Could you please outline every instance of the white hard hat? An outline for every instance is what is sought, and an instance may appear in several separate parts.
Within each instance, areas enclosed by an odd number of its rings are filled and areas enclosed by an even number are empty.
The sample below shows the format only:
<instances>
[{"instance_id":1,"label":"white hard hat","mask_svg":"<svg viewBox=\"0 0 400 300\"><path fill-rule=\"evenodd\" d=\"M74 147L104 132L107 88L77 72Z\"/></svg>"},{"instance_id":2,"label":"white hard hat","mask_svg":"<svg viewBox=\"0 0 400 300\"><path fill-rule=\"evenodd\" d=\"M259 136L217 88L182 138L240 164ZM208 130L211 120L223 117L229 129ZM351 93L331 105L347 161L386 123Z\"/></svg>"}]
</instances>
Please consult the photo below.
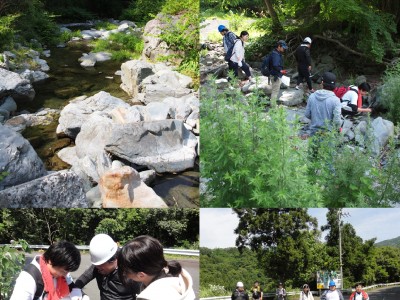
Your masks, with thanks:
<instances>
[{"instance_id":1,"label":"white hard hat","mask_svg":"<svg viewBox=\"0 0 400 300\"><path fill-rule=\"evenodd\" d=\"M244 286L242 282L237 282L237 285L235 286L240 287L244 287Z\"/></svg>"},{"instance_id":2,"label":"white hard hat","mask_svg":"<svg viewBox=\"0 0 400 300\"><path fill-rule=\"evenodd\" d=\"M118 246L111 237L106 234L98 234L92 238L89 248L90 248L91 263L94 265L100 265L106 262L115 255L116 251L117 253Z\"/></svg>"},{"instance_id":3,"label":"white hard hat","mask_svg":"<svg viewBox=\"0 0 400 300\"><path fill-rule=\"evenodd\" d=\"M306 37L303 41L303 42L311 44L312 42L311 38L310 37Z\"/></svg>"}]
</instances>

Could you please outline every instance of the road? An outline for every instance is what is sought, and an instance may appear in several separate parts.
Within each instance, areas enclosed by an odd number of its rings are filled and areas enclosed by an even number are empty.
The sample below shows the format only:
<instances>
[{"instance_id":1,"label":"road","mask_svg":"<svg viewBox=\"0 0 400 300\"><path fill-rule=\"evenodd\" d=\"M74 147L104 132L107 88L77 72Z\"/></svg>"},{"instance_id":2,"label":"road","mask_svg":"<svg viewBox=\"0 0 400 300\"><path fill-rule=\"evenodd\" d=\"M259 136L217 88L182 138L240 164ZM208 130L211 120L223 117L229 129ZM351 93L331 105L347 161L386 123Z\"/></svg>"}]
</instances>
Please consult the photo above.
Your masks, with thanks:
<instances>
[{"instance_id":1,"label":"road","mask_svg":"<svg viewBox=\"0 0 400 300\"><path fill-rule=\"evenodd\" d=\"M370 300L399 300L400 298L400 286L396 286L392 287L381 288L371 291L367 291ZM349 299L350 295L344 295L345 300ZM320 298L321 297L314 296L314 300L319 300Z\"/></svg>"},{"instance_id":2,"label":"road","mask_svg":"<svg viewBox=\"0 0 400 300\"><path fill-rule=\"evenodd\" d=\"M199 260L183 259L179 261L185 269L189 272L193 279L194 286L194 290L196 295L196 299L199 299ZM82 253L81 256L81 263L79 269L76 271L71 273L72 277L76 279L91 265L90 260L90 255L87 253ZM95 280L92 280L89 284L85 286L84 291L90 298L92 300L100 300L99 291ZM37 255L38 253L27 254L27 258L26 262L28 263L32 260L33 256Z\"/></svg>"}]
</instances>

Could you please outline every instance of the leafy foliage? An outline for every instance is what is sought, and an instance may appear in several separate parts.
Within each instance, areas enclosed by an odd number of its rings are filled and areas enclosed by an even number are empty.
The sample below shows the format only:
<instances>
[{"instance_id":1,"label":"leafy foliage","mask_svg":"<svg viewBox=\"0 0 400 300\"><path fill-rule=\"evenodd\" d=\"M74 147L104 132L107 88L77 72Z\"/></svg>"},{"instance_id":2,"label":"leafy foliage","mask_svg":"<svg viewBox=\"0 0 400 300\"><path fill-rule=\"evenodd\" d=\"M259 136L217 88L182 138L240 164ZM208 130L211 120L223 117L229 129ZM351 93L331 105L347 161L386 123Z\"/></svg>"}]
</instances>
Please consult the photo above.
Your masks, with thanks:
<instances>
[{"instance_id":1,"label":"leafy foliage","mask_svg":"<svg viewBox=\"0 0 400 300\"><path fill-rule=\"evenodd\" d=\"M15 280L21 269L21 266L23 266L25 259L25 252L29 253L30 251L27 241L22 240L12 242L12 246L20 244L22 248L22 253L15 248L10 246L4 246L0 247L0 300L9 299L10 296L13 290L13 283Z\"/></svg>"},{"instance_id":2,"label":"leafy foliage","mask_svg":"<svg viewBox=\"0 0 400 300\"><path fill-rule=\"evenodd\" d=\"M245 104L240 92L218 96L214 86L206 91L203 90L201 108L203 156L202 161L202 176L207 179L207 187L213 199L203 199L203 206L265 207L318 206L318 192L315 185L311 185L307 180L306 158L304 154L304 144L296 133L296 127L286 121L286 114L283 108L271 109L268 119L265 116L261 96L254 95L247 98Z\"/></svg>"},{"instance_id":3,"label":"leafy foliage","mask_svg":"<svg viewBox=\"0 0 400 300\"><path fill-rule=\"evenodd\" d=\"M288 121L284 107L274 108L265 113L264 108L266 101L264 96L255 91L252 95L244 98L239 89L227 90L219 90L212 84L203 87L201 92L202 152L201 168L206 188L201 200L203 207L319 207L364 207L391 206L400 200L396 192L399 186L398 174L400 174L399 159L395 144L385 148L385 166L381 165L382 157L377 157L375 138L371 131L371 124L367 124L366 134L359 134L355 143L344 142L344 136L335 131L327 132L323 138L300 139L298 121Z\"/></svg>"},{"instance_id":4,"label":"leafy foliage","mask_svg":"<svg viewBox=\"0 0 400 300\"><path fill-rule=\"evenodd\" d=\"M6 16L0 16L0 51L5 50L11 47L13 43L14 39L15 31L12 25L15 21L18 16L19 15L10 15Z\"/></svg>"},{"instance_id":5,"label":"leafy foliage","mask_svg":"<svg viewBox=\"0 0 400 300\"><path fill-rule=\"evenodd\" d=\"M77 244L88 244L94 235L101 232L108 234L121 244L139 235L148 234L156 237L166 246L184 246L195 245L198 241L198 217L199 211L194 209L170 209L166 210L156 209L112 209L108 210L88 209L3 209L0 213L0 243L6 243L13 239L22 238L32 244L49 244L57 240L67 240Z\"/></svg>"},{"instance_id":6,"label":"leafy foliage","mask_svg":"<svg viewBox=\"0 0 400 300\"><path fill-rule=\"evenodd\" d=\"M150 20L159 12L159 8L163 6L166 0L155 0L150 2L147 0L138 0L136 1L131 1L128 8L123 11L122 16L123 19L128 19L138 23L146 23Z\"/></svg>"},{"instance_id":7,"label":"leafy foliage","mask_svg":"<svg viewBox=\"0 0 400 300\"><path fill-rule=\"evenodd\" d=\"M124 61L130 59L134 59L140 57L142 51L144 46L144 43L142 39L134 35L123 33L112 33L107 40L103 40L99 39L94 42L94 47L93 51L95 52L108 51L112 53L112 59L119 61Z\"/></svg>"}]
</instances>

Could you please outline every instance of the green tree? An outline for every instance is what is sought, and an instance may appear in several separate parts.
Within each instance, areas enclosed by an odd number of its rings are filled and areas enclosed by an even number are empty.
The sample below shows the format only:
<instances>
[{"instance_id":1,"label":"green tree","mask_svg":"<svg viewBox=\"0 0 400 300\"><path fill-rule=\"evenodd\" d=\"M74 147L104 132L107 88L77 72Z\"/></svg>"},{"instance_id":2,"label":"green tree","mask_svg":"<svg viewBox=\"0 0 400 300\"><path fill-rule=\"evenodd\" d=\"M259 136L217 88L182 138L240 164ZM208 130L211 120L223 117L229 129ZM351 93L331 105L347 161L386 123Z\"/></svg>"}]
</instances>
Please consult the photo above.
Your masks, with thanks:
<instances>
[{"instance_id":1,"label":"green tree","mask_svg":"<svg viewBox=\"0 0 400 300\"><path fill-rule=\"evenodd\" d=\"M239 224L235 231L238 236L235 243L240 251L248 247L257 253L259 259L265 268L265 274L277 280L286 282L286 285L300 286L302 282L311 276L309 270L313 270L312 266L314 263L311 249L317 242L317 220L308 215L306 209L234 209L239 218Z\"/></svg>"},{"instance_id":2,"label":"green tree","mask_svg":"<svg viewBox=\"0 0 400 300\"><path fill-rule=\"evenodd\" d=\"M327 224L321 227L322 231L330 230L326 237L326 241L327 253L330 258L328 266L329 270L340 270L339 237L339 219L340 223L342 244L342 251L343 273L344 283L346 287L360 281L364 282L364 275L367 274L367 268L370 263L369 259L373 251L375 239L364 241L357 235L353 226L348 223L344 223L343 216L352 217L347 215L343 215L342 209L329 209L327 216Z\"/></svg>"}]
</instances>

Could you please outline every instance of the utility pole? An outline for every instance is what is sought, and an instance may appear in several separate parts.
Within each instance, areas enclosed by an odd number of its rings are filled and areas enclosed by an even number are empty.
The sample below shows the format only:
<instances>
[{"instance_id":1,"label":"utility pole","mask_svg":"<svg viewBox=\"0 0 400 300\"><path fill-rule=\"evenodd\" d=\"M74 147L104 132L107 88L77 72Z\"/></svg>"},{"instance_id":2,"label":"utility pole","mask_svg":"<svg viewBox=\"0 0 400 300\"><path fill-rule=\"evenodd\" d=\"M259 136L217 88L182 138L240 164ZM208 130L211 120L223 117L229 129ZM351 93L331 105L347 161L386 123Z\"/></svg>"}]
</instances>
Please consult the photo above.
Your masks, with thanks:
<instances>
[{"instance_id":1,"label":"utility pole","mask_svg":"<svg viewBox=\"0 0 400 300\"><path fill-rule=\"evenodd\" d=\"M343 256L342 249L342 236L341 229L342 231L341 222L342 217L347 217L351 215L347 212L343 212L342 209L343 208L339 208L337 213L338 215L338 220L339 238L339 251L340 269L341 288L343 291L344 287L343 271L343 267L342 254Z\"/></svg>"},{"instance_id":2,"label":"utility pole","mask_svg":"<svg viewBox=\"0 0 400 300\"><path fill-rule=\"evenodd\" d=\"M338 211L338 220L339 238L339 251L340 265L341 287L342 291L344 289L343 272L342 252L342 246L341 229L341 221L342 213L342 209L341 207Z\"/></svg>"}]
</instances>

